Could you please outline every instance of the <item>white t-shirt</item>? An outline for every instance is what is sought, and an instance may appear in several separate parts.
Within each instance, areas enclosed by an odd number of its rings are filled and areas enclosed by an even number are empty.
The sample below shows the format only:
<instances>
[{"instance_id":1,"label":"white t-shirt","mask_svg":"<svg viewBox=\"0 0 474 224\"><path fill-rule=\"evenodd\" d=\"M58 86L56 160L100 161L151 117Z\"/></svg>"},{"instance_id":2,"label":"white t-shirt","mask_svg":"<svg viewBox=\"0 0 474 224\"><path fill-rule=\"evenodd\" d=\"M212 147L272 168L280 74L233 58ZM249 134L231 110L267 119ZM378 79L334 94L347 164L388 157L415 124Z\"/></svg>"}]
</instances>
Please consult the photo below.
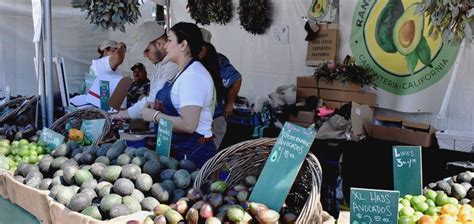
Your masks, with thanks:
<instances>
[{"instance_id":1,"label":"white t-shirt","mask_svg":"<svg viewBox=\"0 0 474 224\"><path fill-rule=\"evenodd\" d=\"M111 96L119 82L123 77L121 74L115 71L110 67L109 60L110 56L106 56L98 59L92 60L91 71L98 77L94 81L90 89L87 94L87 101L91 104L99 108L100 108L100 81L109 81L109 97Z\"/></svg>"},{"instance_id":2,"label":"white t-shirt","mask_svg":"<svg viewBox=\"0 0 474 224\"><path fill-rule=\"evenodd\" d=\"M211 131L214 110L215 108L215 94L213 81L210 74L200 62L195 61L177 78L171 90L171 100L175 108L177 108L178 113L180 113L180 109L185 106L198 106L202 107L198 126L196 132L207 137L212 137L212 129Z\"/></svg>"},{"instance_id":3,"label":"white t-shirt","mask_svg":"<svg viewBox=\"0 0 474 224\"><path fill-rule=\"evenodd\" d=\"M173 78L177 74L178 70L178 65L170 61L166 56L161 63L156 64L151 75L150 80L150 91L148 96L143 98L133 105L132 107L128 108L129 115L132 119L136 119L140 118L140 112L145 106L147 102L154 102L155 100L156 94L163 86L165 82Z\"/></svg>"}]
</instances>

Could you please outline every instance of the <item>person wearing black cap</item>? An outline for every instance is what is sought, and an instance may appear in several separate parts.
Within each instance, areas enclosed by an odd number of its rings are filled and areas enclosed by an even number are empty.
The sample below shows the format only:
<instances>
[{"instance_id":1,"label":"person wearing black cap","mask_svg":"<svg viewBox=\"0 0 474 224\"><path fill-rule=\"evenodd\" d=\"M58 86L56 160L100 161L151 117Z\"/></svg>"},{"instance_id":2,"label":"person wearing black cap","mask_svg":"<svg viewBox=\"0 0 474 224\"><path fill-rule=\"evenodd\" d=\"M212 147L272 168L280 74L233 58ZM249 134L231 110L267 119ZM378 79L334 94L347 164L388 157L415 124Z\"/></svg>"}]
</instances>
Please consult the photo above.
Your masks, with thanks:
<instances>
[{"instance_id":1,"label":"person wearing black cap","mask_svg":"<svg viewBox=\"0 0 474 224\"><path fill-rule=\"evenodd\" d=\"M133 105L140 99L148 95L150 90L150 81L147 77L147 73L145 67L142 63L137 63L130 68L133 72L133 82L128 91L127 96L127 107L131 107Z\"/></svg>"},{"instance_id":2,"label":"person wearing black cap","mask_svg":"<svg viewBox=\"0 0 474 224\"><path fill-rule=\"evenodd\" d=\"M199 55L203 46L203 38L199 28L195 24L191 23L180 22L173 26L168 34L168 41L165 47L169 58L178 65L179 70L178 74L166 83L162 89L156 93L154 109L148 108L142 109L141 114L142 118L146 121L152 121L156 123L163 118L173 121L173 132L171 146L176 159L180 160L186 157L200 167L210 158L217 153L216 147L213 141L213 136L211 128L217 95L214 86L214 82L206 67L199 60Z\"/></svg>"}]
</instances>

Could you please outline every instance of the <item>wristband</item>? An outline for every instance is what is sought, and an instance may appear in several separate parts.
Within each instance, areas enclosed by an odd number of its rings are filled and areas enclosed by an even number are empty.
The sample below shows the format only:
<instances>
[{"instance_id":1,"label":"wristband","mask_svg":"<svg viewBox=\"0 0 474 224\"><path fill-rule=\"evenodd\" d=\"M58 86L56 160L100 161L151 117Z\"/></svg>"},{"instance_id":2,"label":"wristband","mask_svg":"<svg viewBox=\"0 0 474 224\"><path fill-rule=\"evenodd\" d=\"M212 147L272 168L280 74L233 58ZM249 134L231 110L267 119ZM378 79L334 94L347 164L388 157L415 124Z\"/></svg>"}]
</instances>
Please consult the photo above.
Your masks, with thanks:
<instances>
[{"instance_id":1,"label":"wristband","mask_svg":"<svg viewBox=\"0 0 474 224\"><path fill-rule=\"evenodd\" d=\"M160 112L161 111L156 111L156 112L153 117L153 121L154 123L158 123L158 120L157 122L156 118Z\"/></svg>"}]
</instances>

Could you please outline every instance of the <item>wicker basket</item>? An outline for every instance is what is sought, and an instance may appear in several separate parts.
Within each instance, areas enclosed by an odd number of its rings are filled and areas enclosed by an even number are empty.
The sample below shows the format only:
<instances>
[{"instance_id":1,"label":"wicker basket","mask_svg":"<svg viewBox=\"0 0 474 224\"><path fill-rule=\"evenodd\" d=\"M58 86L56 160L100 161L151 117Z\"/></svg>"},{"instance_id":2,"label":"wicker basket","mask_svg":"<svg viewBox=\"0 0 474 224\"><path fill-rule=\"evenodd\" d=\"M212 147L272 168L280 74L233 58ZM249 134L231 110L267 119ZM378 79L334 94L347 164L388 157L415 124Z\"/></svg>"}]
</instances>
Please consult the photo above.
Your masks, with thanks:
<instances>
[{"instance_id":1,"label":"wicker basket","mask_svg":"<svg viewBox=\"0 0 474 224\"><path fill-rule=\"evenodd\" d=\"M195 180L194 187L199 188L215 175L225 165L229 170L229 175L226 181L231 187L247 176L252 175L258 176L261 172L270 153L276 141L274 138L260 138L239 143L229 147L219 152L205 163ZM288 207L298 210L299 216L296 223L301 224L318 224L322 223L322 206L320 202L320 193L322 181L322 171L321 166L318 160L312 153L308 153L300 171L285 202Z\"/></svg>"},{"instance_id":2,"label":"wicker basket","mask_svg":"<svg viewBox=\"0 0 474 224\"><path fill-rule=\"evenodd\" d=\"M38 98L37 96L32 96L30 97L21 97L11 100L4 104L0 106L0 111L4 111L3 110L8 107L13 109L9 111L7 113L0 117L0 124L3 124L15 117L24 113L36 107L36 105Z\"/></svg>"},{"instance_id":3,"label":"wicker basket","mask_svg":"<svg viewBox=\"0 0 474 224\"><path fill-rule=\"evenodd\" d=\"M100 109L94 108L87 108L85 109L79 109L75 111L69 113L60 118L54 122L50 128L52 130L66 136L68 135L68 131L66 128L66 124L69 123L73 128L80 129L83 120L100 119L105 119L104 127L101 134L91 145L97 145L101 143L105 142L111 138L113 138L113 134L111 131L112 124L112 120L110 116L104 111Z\"/></svg>"}]
</instances>

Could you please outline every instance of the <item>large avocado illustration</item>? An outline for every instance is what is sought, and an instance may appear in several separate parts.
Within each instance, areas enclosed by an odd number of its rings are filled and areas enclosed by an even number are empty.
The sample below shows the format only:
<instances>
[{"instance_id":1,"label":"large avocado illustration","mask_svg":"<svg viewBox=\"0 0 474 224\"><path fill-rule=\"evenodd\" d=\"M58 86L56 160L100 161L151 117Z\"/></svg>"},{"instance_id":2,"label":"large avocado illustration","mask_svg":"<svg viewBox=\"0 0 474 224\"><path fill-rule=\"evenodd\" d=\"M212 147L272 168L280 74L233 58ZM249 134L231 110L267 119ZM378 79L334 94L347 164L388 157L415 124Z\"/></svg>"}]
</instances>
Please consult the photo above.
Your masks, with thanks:
<instances>
[{"instance_id":1,"label":"large avocado illustration","mask_svg":"<svg viewBox=\"0 0 474 224\"><path fill-rule=\"evenodd\" d=\"M397 21L402 15L404 12L404 7L401 0L390 0L385 6L377 19L375 31L375 35L377 43L381 49L388 53L395 53L398 51L394 43L393 34L394 27Z\"/></svg>"},{"instance_id":2,"label":"large avocado illustration","mask_svg":"<svg viewBox=\"0 0 474 224\"><path fill-rule=\"evenodd\" d=\"M423 14L417 12L417 8L420 4L411 4L405 11L398 19L393 29L393 41L395 46L400 54L404 55L408 55L412 53L417 47L422 37L423 33L424 22L424 18Z\"/></svg>"}]
</instances>

